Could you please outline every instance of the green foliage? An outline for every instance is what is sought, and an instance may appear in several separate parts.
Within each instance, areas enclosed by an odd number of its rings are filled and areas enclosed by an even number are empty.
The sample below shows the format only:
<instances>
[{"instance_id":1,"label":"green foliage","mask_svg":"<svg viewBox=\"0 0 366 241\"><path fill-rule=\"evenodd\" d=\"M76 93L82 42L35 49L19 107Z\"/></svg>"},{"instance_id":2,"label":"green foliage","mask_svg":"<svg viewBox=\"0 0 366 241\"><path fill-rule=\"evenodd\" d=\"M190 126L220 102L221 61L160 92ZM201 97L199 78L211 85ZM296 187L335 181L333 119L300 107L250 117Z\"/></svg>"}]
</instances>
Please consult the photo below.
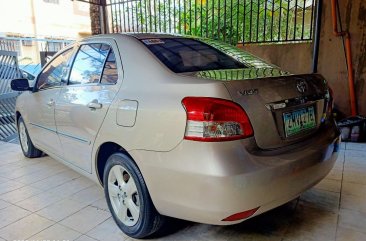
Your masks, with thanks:
<instances>
[{"instance_id":1,"label":"green foliage","mask_svg":"<svg viewBox=\"0 0 366 241\"><path fill-rule=\"evenodd\" d=\"M243 43L281 42L295 40L311 40L311 29L313 12L312 1L306 0L300 0L296 1L292 0L136 0L122 3L122 9L116 7L112 12L115 32L124 31L153 32L167 32L185 34L212 38L221 40L232 44ZM122 17L117 17L121 15L125 15Z\"/></svg>"}]
</instances>

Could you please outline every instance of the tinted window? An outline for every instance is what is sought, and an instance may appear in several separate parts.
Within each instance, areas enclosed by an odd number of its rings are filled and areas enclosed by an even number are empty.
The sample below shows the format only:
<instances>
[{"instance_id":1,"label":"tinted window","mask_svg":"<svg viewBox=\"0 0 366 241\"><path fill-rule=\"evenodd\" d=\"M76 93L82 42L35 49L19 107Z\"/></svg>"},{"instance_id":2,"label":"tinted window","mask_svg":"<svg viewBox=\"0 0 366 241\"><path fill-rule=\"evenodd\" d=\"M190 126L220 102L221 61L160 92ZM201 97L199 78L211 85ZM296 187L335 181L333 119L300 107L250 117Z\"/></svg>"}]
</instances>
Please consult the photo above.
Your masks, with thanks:
<instances>
[{"instance_id":1,"label":"tinted window","mask_svg":"<svg viewBox=\"0 0 366 241\"><path fill-rule=\"evenodd\" d=\"M110 49L109 45L103 44L90 44L86 45L82 45L79 50L75 58L73 66L70 75L69 84L81 84L94 83L98 83L103 69L104 63L106 59Z\"/></svg>"},{"instance_id":2,"label":"tinted window","mask_svg":"<svg viewBox=\"0 0 366 241\"><path fill-rule=\"evenodd\" d=\"M174 72L178 73L220 69L230 69L247 68L244 64L238 61L226 54L213 47L198 40L185 38L166 38L162 39L144 39L142 41L153 54L170 69Z\"/></svg>"},{"instance_id":3,"label":"tinted window","mask_svg":"<svg viewBox=\"0 0 366 241\"><path fill-rule=\"evenodd\" d=\"M37 84L37 88L39 89L43 89L52 87L59 86L62 84L67 82L68 66L68 61L71 56L72 52L72 48L64 52L58 56L48 64L39 76Z\"/></svg>"},{"instance_id":4,"label":"tinted window","mask_svg":"<svg viewBox=\"0 0 366 241\"><path fill-rule=\"evenodd\" d=\"M115 56L113 50L111 49L108 55L107 61L106 61L103 72L101 80L102 85L103 84L113 84L117 83L118 78L118 74Z\"/></svg>"}]
</instances>

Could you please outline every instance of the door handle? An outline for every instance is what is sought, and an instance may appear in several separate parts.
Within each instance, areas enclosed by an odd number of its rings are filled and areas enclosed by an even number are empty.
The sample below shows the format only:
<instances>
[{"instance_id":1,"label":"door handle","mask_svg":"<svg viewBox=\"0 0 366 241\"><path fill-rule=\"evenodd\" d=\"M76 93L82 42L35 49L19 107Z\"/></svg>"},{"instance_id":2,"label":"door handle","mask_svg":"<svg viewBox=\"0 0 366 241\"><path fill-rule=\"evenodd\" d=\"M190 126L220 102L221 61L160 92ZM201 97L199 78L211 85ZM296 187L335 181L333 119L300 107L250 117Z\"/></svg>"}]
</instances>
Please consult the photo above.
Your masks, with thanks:
<instances>
[{"instance_id":1,"label":"door handle","mask_svg":"<svg viewBox=\"0 0 366 241\"><path fill-rule=\"evenodd\" d=\"M52 107L55 103L56 102L52 99L50 99L47 103L48 106Z\"/></svg>"},{"instance_id":2,"label":"door handle","mask_svg":"<svg viewBox=\"0 0 366 241\"><path fill-rule=\"evenodd\" d=\"M100 109L102 108L102 104L97 102L98 101L94 102L96 101L93 101L89 103L88 102L87 107L91 109L91 110Z\"/></svg>"}]
</instances>

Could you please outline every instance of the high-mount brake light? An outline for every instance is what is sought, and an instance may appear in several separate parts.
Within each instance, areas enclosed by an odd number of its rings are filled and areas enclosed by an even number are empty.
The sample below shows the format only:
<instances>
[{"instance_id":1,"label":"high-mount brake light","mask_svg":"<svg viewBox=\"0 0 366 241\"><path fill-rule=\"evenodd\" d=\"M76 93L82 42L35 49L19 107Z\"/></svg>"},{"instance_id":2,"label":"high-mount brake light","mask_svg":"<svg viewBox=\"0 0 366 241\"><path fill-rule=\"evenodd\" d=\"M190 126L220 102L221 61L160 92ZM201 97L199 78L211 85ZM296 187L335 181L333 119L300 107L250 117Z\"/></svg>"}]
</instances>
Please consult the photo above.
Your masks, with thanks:
<instances>
[{"instance_id":1,"label":"high-mount brake light","mask_svg":"<svg viewBox=\"0 0 366 241\"><path fill-rule=\"evenodd\" d=\"M253 136L254 132L248 116L241 106L231 101L217 98L203 97L185 97L182 102L187 114L187 121L185 135L185 139L190 140L208 142L228 141L242 139Z\"/></svg>"}]
</instances>

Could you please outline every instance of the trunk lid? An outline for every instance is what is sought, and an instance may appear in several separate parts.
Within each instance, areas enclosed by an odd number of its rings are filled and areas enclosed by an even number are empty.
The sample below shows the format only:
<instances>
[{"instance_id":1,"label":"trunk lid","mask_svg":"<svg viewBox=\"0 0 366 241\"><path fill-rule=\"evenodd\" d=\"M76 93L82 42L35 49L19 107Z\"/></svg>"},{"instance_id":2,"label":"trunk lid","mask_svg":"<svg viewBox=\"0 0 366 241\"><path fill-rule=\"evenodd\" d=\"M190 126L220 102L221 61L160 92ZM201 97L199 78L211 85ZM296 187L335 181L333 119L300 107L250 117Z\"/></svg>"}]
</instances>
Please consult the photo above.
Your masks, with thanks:
<instances>
[{"instance_id":1,"label":"trunk lid","mask_svg":"<svg viewBox=\"0 0 366 241\"><path fill-rule=\"evenodd\" d=\"M326 82L322 76L313 74L301 75L292 75L275 68L256 69L202 71L195 73L195 77L219 80L223 81L233 100L243 107L249 117L254 130L254 135L258 146L263 149L272 149L282 147L303 140L317 131L324 119L330 99L328 88Z\"/></svg>"}]
</instances>

